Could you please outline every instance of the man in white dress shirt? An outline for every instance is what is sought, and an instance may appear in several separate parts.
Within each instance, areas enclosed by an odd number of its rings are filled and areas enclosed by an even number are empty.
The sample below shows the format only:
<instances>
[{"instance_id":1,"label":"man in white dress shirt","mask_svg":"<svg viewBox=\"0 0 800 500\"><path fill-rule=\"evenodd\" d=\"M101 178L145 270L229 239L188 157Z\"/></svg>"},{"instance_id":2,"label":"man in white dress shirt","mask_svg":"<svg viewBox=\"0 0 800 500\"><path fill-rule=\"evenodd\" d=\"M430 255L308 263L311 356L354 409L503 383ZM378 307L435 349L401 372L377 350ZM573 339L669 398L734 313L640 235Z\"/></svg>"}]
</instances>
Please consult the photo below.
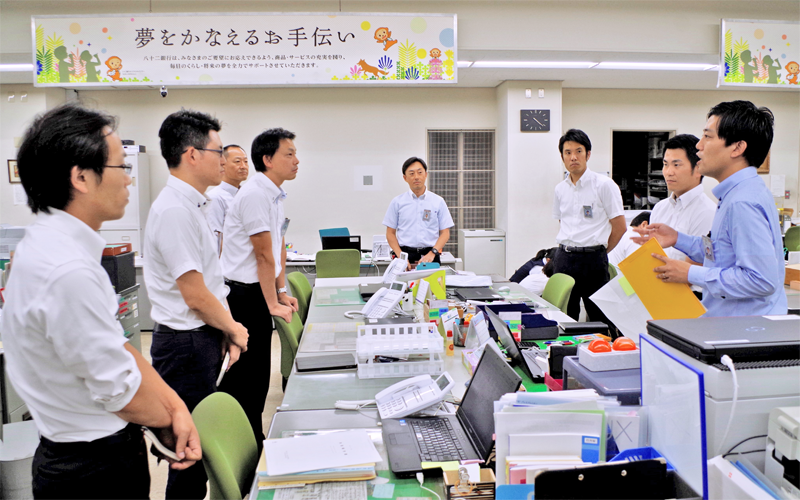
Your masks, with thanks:
<instances>
[{"instance_id":1,"label":"man in white dress shirt","mask_svg":"<svg viewBox=\"0 0 800 500\"><path fill-rule=\"evenodd\" d=\"M624 260L638 249L640 245L632 241L631 238L638 238L639 234L633 228L646 228L650 220L651 212L647 211L642 211L632 220L625 233L618 243L611 252L608 252L608 259L610 264L618 267L620 262Z\"/></svg>"},{"instance_id":2,"label":"man in white dress shirt","mask_svg":"<svg viewBox=\"0 0 800 500\"><path fill-rule=\"evenodd\" d=\"M236 366L231 369L218 389L227 392L238 400L248 417L260 452L263 442L262 416L269 386L272 328L271 316L279 317L290 324L293 312L297 311L297 299L287 294L285 274L286 252L284 237L289 222L284 217L283 201L287 195L282 188L283 183L296 178L299 163L294 142L295 134L281 128L275 128L263 132L254 139L251 149L256 174L238 193L228 211L224 228L226 237L221 259L226 283L230 289L228 299L233 317L245 326L250 334L247 353L243 354Z\"/></svg>"},{"instance_id":3,"label":"man in white dress shirt","mask_svg":"<svg viewBox=\"0 0 800 500\"><path fill-rule=\"evenodd\" d=\"M560 139L559 144L562 160L569 174L555 189L553 216L560 221L560 229L557 238L559 248L554 258L554 273L563 273L573 277L575 282L568 304L568 315L577 321L580 313L581 298L590 321L602 321L611 326L610 322L589 297L609 281L607 253L613 250L626 230L620 189L609 177L593 172L586 167L591 154L591 141L582 130L570 129Z\"/></svg>"},{"instance_id":4,"label":"man in white dress shirt","mask_svg":"<svg viewBox=\"0 0 800 500\"><path fill-rule=\"evenodd\" d=\"M395 256L399 256L401 252L407 252L409 266L414 263L431 262L440 263L440 255L450 236L450 228L455 225L445 201L439 196L426 189L427 173L427 165L421 158L413 157L405 161L402 167L403 177L409 186L410 190L394 198L388 208L382 224L387 227L386 238Z\"/></svg>"},{"instance_id":5,"label":"man in white dress shirt","mask_svg":"<svg viewBox=\"0 0 800 500\"><path fill-rule=\"evenodd\" d=\"M248 178L249 166L247 155L241 146L231 144L224 148L225 163L223 177L219 185L211 189L207 195L212 201L206 213L209 225L218 239L218 246L220 254L223 242L223 226L226 213L243 182Z\"/></svg>"},{"instance_id":6,"label":"man in white dress shirt","mask_svg":"<svg viewBox=\"0 0 800 500\"><path fill-rule=\"evenodd\" d=\"M130 172L120 138L114 131L115 119L103 113L67 104L37 118L26 134L18 154L19 170L30 208L38 216L18 246L5 296L1 328L9 379L27 405L41 436L33 461L33 493L35 498L148 498L150 485L146 448L140 426L149 426L185 460L171 465L175 470L188 467L201 458L199 438L187 407L134 347L130 346L116 317L119 308L113 287L100 262L105 242L96 232L104 221L121 219L129 196Z\"/></svg>"},{"instance_id":7,"label":"man in white dress shirt","mask_svg":"<svg viewBox=\"0 0 800 500\"><path fill-rule=\"evenodd\" d=\"M690 134L681 134L669 139L665 145L663 165L663 174L670 192L670 196L656 204L652 211L650 223L665 224L680 232L693 236L706 236L711 229L716 210L716 204L705 194L702 184L702 176L697 165L699 160L696 146L700 139ZM664 250L670 259L687 260L687 255L675 248L671 247Z\"/></svg>"},{"instance_id":8,"label":"man in white dress shirt","mask_svg":"<svg viewBox=\"0 0 800 500\"><path fill-rule=\"evenodd\" d=\"M184 109L166 117L159 131L161 151L170 173L166 186L152 204L145 232L144 250L145 254L144 276L152 306L151 316L155 323L151 351L154 368L183 399L191 412L202 399L216 391L216 382L225 352L229 352L231 366L247 346L247 329L233 319L227 308L226 297L228 290L224 283L219 261L216 239L210 229L205 214L209 201L203 194L208 187L221 181L224 162L219 122L206 114ZM170 470L165 498L204 498L206 491L206 475L202 465L198 464L181 471Z\"/></svg>"}]
</instances>

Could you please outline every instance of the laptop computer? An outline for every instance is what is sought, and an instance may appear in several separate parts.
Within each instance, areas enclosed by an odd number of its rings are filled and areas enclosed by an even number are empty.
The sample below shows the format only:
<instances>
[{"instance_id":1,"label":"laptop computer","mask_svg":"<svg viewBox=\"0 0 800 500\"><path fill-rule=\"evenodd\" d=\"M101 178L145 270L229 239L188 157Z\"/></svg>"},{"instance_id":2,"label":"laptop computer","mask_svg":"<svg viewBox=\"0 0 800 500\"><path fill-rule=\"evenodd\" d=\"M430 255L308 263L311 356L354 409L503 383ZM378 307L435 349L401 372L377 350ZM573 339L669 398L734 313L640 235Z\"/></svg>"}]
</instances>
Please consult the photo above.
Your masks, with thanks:
<instances>
[{"instance_id":1,"label":"laptop computer","mask_svg":"<svg viewBox=\"0 0 800 500\"><path fill-rule=\"evenodd\" d=\"M497 334L499 340L507 352L511 360L512 365L520 366L527 376L532 380L541 379L544 375L541 368L535 361L536 356L535 351L526 349L520 350L518 343L513 337L509 327L495 312L486 307L486 312Z\"/></svg>"},{"instance_id":2,"label":"laptop computer","mask_svg":"<svg viewBox=\"0 0 800 500\"><path fill-rule=\"evenodd\" d=\"M322 246L322 250L341 249L352 249L361 250L361 237L357 235L353 236L321 236Z\"/></svg>"},{"instance_id":3,"label":"laptop computer","mask_svg":"<svg viewBox=\"0 0 800 500\"><path fill-rule=\"evenodd\" d=\"M518 391L521 379L499 354L492 349L485 349L456 414L431 417L388 419L382 421L382 435L388 454L390 468L397 477L411 477L422 470L421 462L478 459L487 461L493 449L494 421L494 403L504 394Z\"/></svg>"},{"instance_id":4,"label":"laptop computer","mask_svg":"<svg viewBox=\"0 0 800 500\"><path fill-rule=\"evenodd\" d=\"M457 288L454 290L454 294L463 301L471 300L480 301L503 300L503 297L495 291L487 287L466 287L464 288Z\"/></svg>"},{"instance_id":5,"label":"laptop computer","mask_svg":"<svg viewBox=\"0 0 800 500\"><path fill-rule=\"evenodd\" d=\"M721 356L728 355L735 363L746 362L792 360L800 359L800 316L796 320L791 316L766 317L762 316L743 316L649 321L647 328L650 335L694 358L709 364L720 363Z\"/></svg>"}]
</instances>

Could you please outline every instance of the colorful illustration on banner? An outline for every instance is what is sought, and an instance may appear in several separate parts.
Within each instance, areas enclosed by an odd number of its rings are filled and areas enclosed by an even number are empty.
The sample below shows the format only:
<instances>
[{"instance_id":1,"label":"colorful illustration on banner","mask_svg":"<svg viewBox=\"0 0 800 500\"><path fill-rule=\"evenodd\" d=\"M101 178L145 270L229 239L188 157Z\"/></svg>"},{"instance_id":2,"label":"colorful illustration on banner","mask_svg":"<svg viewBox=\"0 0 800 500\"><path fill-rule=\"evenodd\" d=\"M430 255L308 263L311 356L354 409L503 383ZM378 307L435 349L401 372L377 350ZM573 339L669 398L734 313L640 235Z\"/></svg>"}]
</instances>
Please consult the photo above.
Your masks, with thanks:
<instances>
[{"instance_id":1,"label":"colorful illustration on banner","mask_svg":"<svg viewBox=\"0 0 800 500\"><path fill-rule=\"evenodd\" d=\"M441 55L441 51L437 48L433 48L430 52L430 59L428 64L430 76L430 80L442 80L442 62L439 58Z\"/></svg>"},{"instance_id":2,"label":"colorful illustration on banner","mask_svg":"<svg viewBox=\"0 0 800 500\"><path fill-rule=\"evenodd\" d=\"M377 78L379 73L383 75L387 75L389 71L383 71L376 67L370 65L366 63L364 59L360 59L358 64L366 75L367 73L371 74Z\"/></svg>"},{"instance_id":3,"label":"colorful illustration on banner","mask_svg":"<svg viewBox=\"0 0 800 500\"><path fill-rule=\"evenodd\" d=\"M113 56L107 59L105 63L109 69L106 74L114 81L122 81L121 74L120 70L123 68L121 57Z\"/></svg>"},{"instance_id":4,"label":"colorful illustration on banner","mask_svg":"<svg viewBox=\"0 0 800 500\"><path fill-rule=\"evenodd\" d=\"M787 77L787 82L790 84L798 85L798 74L800 74L800 64L795 61L791 61L786 65Z\"/></svg>"},{"instance_id":5,"label":"colorful illustration on banner","mask_svg":"<svg viewBox=\"0 0 800 500\"><path fill-rule=\"evenodd\" d=\"M386 51L398 42L391 38L391 31L389 31L388 27L379 27L375 32L374 37L377 42L383 44L384 47L383 50Z\"/></svg>"}]
</instances>

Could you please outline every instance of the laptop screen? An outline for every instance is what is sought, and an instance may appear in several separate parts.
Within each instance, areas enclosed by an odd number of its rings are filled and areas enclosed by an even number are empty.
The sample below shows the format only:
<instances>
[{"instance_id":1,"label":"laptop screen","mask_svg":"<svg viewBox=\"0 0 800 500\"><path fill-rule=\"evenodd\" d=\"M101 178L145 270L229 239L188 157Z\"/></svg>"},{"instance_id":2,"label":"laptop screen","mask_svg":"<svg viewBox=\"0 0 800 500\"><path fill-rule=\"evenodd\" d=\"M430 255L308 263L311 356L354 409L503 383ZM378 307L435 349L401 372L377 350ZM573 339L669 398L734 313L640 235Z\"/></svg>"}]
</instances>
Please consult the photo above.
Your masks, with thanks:
<instances>
[{"instance_id":1,"label":"laptop screen","mask_svg":"<svg viewBox=\"0 0 800 500\"><path fill-rule=\"evenodd\" d=\"M479 456L486 461L493 447L494 423L494 401L498 400L506 393L516 392L520 385L522 379L516 373L495 350L486 347L483 354L457 412L458 419L465 431L472 441Z\"/></svg>"}]
</instances>

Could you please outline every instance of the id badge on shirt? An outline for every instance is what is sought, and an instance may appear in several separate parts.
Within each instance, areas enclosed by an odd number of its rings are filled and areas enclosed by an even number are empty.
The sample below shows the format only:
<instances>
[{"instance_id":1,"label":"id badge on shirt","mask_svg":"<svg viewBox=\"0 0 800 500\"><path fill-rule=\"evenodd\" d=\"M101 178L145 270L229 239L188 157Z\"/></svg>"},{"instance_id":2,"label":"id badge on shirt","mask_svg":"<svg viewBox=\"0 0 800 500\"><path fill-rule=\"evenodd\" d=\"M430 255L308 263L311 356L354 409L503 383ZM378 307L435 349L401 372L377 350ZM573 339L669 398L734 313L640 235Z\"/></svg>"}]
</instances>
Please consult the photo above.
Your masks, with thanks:
<instances>
[{"instance_id":1,"label":"id badge on shirt","mask_svg":"<svg viewBox=\"0 0 800 500\"><path fill-rule=\"evenodd\" d=\"M715 262L714 252L712 240L709 235L702 236L702 241L704 250L704 254L706 258L710 260L711 262Z\"/></svg>"},{"instance_id":2,"label":"id badge on shirt","mask_svg":"<svg viewBox=\"0 0 800 500\"><path fill-rule=\"evenodd\" d=\"M432 210L426 209L423 211L423 215L422 220L425 221L429 221L431 217L431 211Z\"/></svg>"},{"instance_id":3,"label":"id badge on shirt","mask_svg":"<svg viewBox=\"0 0 800 500\"><path fill-rule=\"evenodd\" d=\"M289 218L285 218L281 228L281 237L282 239L285 235L287 231L290 221L290 219Z\"/></svg>"},{"instance_id":4,"label":"id badge on shirt","mask_svg":"<svg viewBox=\"0 0 800 500\"><path fill-rule=\"evenodd\" d=\"M593 213L592 206L586 205L584 206L583 207L583 212L584 218L593 218Z\"/></svg>"}]
</instances>

